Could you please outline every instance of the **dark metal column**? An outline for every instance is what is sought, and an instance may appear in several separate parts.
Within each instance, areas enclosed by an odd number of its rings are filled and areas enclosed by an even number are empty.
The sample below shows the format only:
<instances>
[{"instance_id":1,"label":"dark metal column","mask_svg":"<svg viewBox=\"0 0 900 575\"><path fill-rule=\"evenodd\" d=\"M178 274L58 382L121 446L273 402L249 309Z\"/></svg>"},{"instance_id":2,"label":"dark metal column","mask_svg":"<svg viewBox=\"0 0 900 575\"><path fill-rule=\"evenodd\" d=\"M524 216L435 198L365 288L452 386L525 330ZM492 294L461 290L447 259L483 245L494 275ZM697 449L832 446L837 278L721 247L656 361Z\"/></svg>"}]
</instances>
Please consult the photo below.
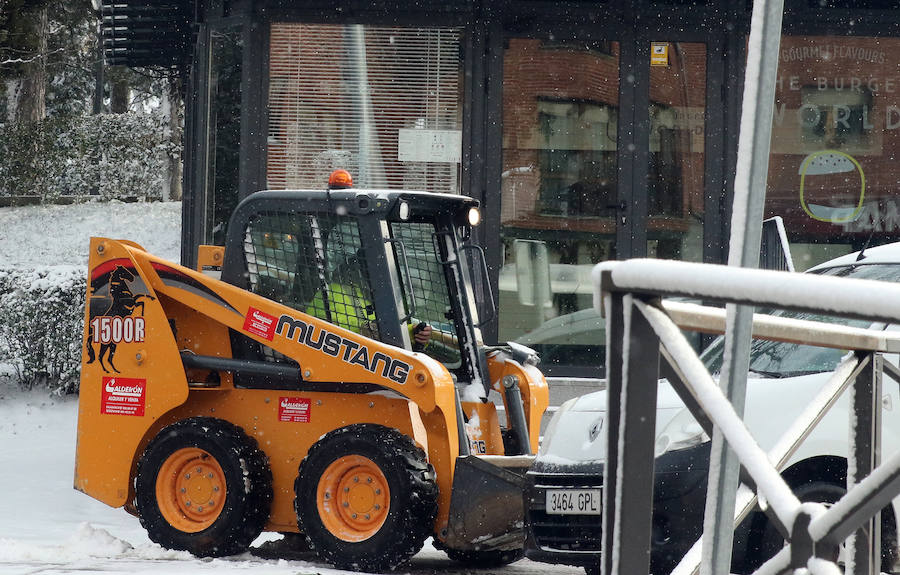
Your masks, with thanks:
<instances>
[{"instance_id":1,"label":"dark metal column","mask_svg":"<svg viewBox=\"0 0 900 575\"><path fill-rule=\"evenodd\" d=\"M883 357L874 353L872 358L857 377L851 389L852 414L850 424L850 449L848 465L847 488L849 490L872 472L880 463L882 374ZM851 537L853 544L848 546L848 551L852 549L852 556L848 558L847 573L881 573L881 547L880 518L880 511Z\"/></svg>"},{"instance_id":2,"label":"dark metal column","mask_svg":"<svg viewBox=\"0 0 900 575\"><path fill-rule=\"evenodd\" d=\"M614 545L613 528L615 521L615 503L617 499L618 483L614 480L618 473L619 461L618 438L621 415L619 397L622 391L624 343L623 294L613 293L607 296L606 309L606 345L607 349L606 368L607 392L606 446L607 458L604 473L605 478L602 496L602 512L601 575L609 575L613 573L612 555L611 551Z\"/></svg>"},{"instance_id":3,"label":"dark metal column","mask_svg":"<svg viewBox=\"0 0 900 575\"><path fill-rule=\"evenodd\" d=\"M659 341L646 319L632 305L632 296L613 296L613 312L608 319L610 353L608 382L608 458L604 484L602 571L605 575L649 573L652 514L654 450L657 385L659 374ZM614 365L621 366L621 371L614 369Z\"/></svg>"}]
</instances>

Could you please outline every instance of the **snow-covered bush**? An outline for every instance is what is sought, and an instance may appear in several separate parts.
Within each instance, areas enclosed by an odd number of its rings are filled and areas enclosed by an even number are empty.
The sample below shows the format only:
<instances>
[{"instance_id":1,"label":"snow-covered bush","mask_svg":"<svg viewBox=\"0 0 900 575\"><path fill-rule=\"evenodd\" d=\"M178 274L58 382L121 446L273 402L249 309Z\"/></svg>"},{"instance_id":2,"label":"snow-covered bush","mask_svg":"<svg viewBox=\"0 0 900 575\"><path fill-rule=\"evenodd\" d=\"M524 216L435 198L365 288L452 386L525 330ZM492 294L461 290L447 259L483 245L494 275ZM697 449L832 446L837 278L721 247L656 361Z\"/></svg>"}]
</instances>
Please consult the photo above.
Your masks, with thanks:
<instances>
[{"instance_id":1,"label":"snow-covered bush","mask_svg":"<svg viewBox=\"0 0 900 575\"><path fill-rule=\"evenodd\" d=\"M0 124L0 196L39 196L44 200L65 196L99 196L105 199L161 199L168 168L168 154L178 154L169 136L167 120L162 113L130 113L87 116L55 116L33 124Z\"/></svg>"},{"instance_id":2,"label":"snow-covered bush","mask_svg":"<svg viewBox=\"0 0 900 575\"><path fill-rule=\"evenodd\" d=\"M13 365L18 385L24 389L45 387L52 393L61 395L77 392L79 383L79 372L83 337L84 307L86 284L83 270L69 266L55 266L36 270L21 271L0 269L0 362L8 362Z\"/></svg>"}]
</instances>

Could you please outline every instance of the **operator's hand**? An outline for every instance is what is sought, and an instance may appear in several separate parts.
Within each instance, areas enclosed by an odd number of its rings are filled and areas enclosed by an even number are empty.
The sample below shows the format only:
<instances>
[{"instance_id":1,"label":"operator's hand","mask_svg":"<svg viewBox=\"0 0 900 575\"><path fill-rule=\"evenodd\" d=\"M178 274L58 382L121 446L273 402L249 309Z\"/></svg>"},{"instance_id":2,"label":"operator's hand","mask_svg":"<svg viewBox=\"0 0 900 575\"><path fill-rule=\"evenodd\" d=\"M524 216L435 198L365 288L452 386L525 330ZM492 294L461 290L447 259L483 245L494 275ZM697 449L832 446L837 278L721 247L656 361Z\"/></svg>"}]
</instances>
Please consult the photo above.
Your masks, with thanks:
<instances>
[{"instance_id":1,"label":"operator's hand","mask_svg":"<svg viewBox=\"0 0 900 575\"><path fill-rule=\"evenodd\" d=\"M431 326L423 322L419 327L418 325L414 331L414 335L415 343L419 344L423 349L429 342L431 337L432 331Z\"/></svg>"}]
</instances>

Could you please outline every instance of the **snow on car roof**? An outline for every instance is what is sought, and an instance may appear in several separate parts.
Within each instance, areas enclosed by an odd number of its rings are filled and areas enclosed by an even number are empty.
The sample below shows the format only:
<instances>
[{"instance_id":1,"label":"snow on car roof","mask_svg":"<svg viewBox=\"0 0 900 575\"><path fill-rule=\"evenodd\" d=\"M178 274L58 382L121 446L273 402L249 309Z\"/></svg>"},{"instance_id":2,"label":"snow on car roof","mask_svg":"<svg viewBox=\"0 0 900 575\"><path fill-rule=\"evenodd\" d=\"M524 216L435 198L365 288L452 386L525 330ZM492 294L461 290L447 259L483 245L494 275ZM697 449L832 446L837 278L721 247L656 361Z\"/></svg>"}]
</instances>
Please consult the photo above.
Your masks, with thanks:
<instances>
[{"instance_id":1,"label":"snow on car roof","mask_svg":"<svg viewBox=\"0 0 900 575\"><path fill-rule=\"evenodd\" d=\"M810 268L809 272L813 272L836 267L841 267L856 264L871 264L900 263L900 241L879 246L866 248L864 252L863 260L857 261L860 252L855 252L841 256Z\"/></svg>"}]
</instances>

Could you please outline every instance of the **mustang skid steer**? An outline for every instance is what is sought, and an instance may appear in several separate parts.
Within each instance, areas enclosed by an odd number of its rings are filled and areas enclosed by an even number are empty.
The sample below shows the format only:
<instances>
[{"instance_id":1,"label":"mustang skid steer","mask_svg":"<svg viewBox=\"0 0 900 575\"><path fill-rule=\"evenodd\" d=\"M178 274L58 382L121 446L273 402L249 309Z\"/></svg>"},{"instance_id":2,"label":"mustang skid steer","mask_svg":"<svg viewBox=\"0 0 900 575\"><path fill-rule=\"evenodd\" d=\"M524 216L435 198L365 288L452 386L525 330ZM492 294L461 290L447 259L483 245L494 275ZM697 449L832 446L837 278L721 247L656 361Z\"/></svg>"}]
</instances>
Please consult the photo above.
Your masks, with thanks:
<instances>
[{"instance_id":1,"label":"mustang skid steer","mask_svg":"<svg viewBox=\"0 0 900 575\"><path fill-rule=\"evenodd\" d=\"M392 570L415 554L429 535L453 559L471 564L498 565L518 559L523 543L522 477L537 446L540 419L548 403L548 391L533 352L518 345L484 346L478 327L478 308L494 313L489 291L473 289L472 273L486 277L482 252L465 242L478 218L477 202L467 197L415 192L346 190L259 192L242 201L231 218L224 247L200 246L197 271L157 258L128 240L91 239L74 488L137 515L152 540L168 548L186 550L200 557L242 553L261 532L301 533L317 556L340 568L368 571ZM414 333L424 322L433 329L425 351L414 351ZM504 427L488 394L499 391L505 410Z\"/></svg>"}]
</instances>

